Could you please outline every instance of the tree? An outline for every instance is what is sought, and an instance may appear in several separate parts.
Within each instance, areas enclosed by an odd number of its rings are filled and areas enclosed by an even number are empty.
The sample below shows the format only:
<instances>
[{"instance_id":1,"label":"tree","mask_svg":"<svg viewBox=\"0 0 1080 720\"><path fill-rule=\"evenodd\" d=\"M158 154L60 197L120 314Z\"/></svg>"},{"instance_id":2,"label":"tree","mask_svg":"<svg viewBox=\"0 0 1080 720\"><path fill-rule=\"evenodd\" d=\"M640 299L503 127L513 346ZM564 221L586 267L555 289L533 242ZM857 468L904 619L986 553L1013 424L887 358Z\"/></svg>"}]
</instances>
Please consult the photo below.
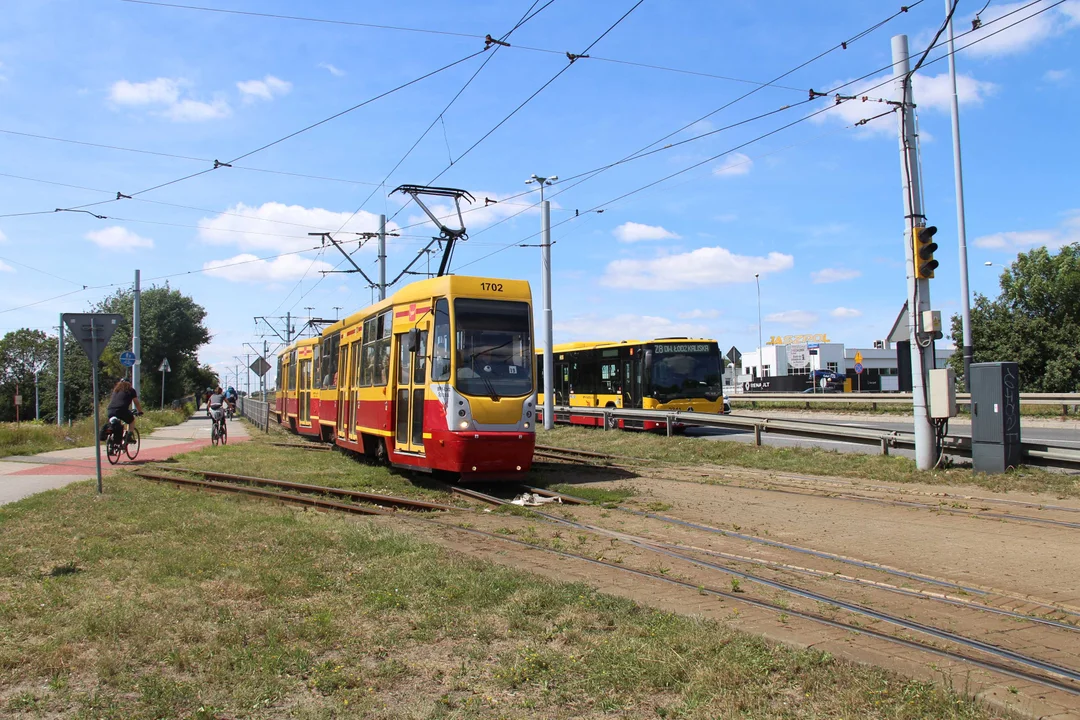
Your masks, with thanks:
<instances>
[{"instance_id":1,"label":"tree","mask_svg":"<svg viewBox=\"0 0 1080 720\"><path fill-rule=\"evenodd\" d=\"M17 416L23 420L34 419L34 375L37 370L40 393L41 418L55 420L56 403L55 398L57 339L42 331L23 328L6 334L0 341L0 421L14 421L16 417L14 400L17 386L22 399Z\"/></svg>"},{"instance_id":2,"label":"tree","mask_svg":"<svg viewBox=\"0 0 1080 720\"><path fill-rule=\"evenodd\" d=\"M1021 253L1000 278L1001 292L995 301L977 293L971 312L974 362L1013 361L1020 365L1021 390L1027 392L1080 392L1080 242L1064 246L1055 256L1044 247ZM953 315L950 334L956 347L963 347L961 317ZM961 353L955 353L949 361L959 377L964 373Z\"/></svg>"},{"instance_id":3,"label":"tree","mask_svg":"<svg viewBox=\"0 0 1080 720\"><path fill-rule=\"evenodd\" d=\"M141 394L150 408L160 402L162 377L158 369L164 359L168 358L172 371L165 376L165 393L166 401L178 398L201 387L198 383L204 379L197 360L197 350L211 339L209 332L203 324L207 312L191 298L167 286L144 289L141 294L141 347L142 369ZM95 312L116 313L123 315L125 319L116 331L102 357L103 374L106 378L101 387L107 387L126 375L127 371L119 362L119 355L131 347L132 335L133 290L123 289L106 298L97 305Z\"/></svg>"}]
</instances>

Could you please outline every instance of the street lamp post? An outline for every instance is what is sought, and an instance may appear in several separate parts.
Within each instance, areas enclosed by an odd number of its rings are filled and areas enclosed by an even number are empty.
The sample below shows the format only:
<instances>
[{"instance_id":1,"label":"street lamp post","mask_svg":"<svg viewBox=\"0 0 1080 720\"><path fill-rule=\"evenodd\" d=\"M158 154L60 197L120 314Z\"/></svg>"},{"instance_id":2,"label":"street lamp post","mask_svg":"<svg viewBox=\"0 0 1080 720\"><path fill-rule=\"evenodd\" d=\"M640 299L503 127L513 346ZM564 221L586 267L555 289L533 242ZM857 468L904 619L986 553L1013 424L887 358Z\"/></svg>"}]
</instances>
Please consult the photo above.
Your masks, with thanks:
<instances>
[{"instance_id":1,"label":"street lamp post","mask_svg":"<svg viewBox=\"0 0 1080 720\"><path fill-rule=\"evenodd\" d=\"M541 235L541 273L544 337L544 403L543 416L545 430L551 430L554 426L554 386L553 348L553 329L551 284L550 204L544 198L544 187L558 180L558 176L543 177L533 174L526 184L538 183L541 195L542 230Z\"/></svg>"}]
</instances>

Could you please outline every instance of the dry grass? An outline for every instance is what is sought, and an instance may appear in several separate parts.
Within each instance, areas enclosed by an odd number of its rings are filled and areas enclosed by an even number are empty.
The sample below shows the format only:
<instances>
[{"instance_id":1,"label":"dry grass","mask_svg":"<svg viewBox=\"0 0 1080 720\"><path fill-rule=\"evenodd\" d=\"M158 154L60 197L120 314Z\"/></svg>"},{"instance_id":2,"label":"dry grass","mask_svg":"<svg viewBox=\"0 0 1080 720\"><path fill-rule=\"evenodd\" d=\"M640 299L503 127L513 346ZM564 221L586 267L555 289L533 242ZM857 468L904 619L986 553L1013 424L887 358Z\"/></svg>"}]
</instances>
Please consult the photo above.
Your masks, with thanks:
<instances>
[{"instance_id":1,"label":"dry grass","mask_svg":"<svg viewBox=\"0 0 1080 720\"><path fill-rule=\"evenodd\" d=\"M592 428L560 426L551 431L542 431L537 434L537 443L613 454L629 458L664 461L690 467L699 464L710 464L817 475L866 479L891 482L978 486L997 491L1047 492L1063 497L1080 496L1080 477L1050 472L1035 468L1023 468L998 476L975 473L970 469L919 471L912 460L902 457L839 452L817 448L755 446L739 442L663 436L658 434L630 431L608 432Z\"/></svg>"},{"instance_id":2,"label":"dry grass","mask_svg":"<svg viewBox=\"0 0 1080 720\"><path fill-rule=\"evenodd\" d=\"M954 694L816 652L787 649L716 623L654 611L578 584L557 583L470 559L365 520L303 511L244 498L193 492L140 481L120 472L103 498L96 500L88 484L77 484L0 507L0 713L7 716L113 718L323 718L742 717L765 718L990 718L994 713ZM188 465L245 458L255 442L194 453L181 459ZM328 473L337 461L302 453Z\"/></svg>"}]
</instances>

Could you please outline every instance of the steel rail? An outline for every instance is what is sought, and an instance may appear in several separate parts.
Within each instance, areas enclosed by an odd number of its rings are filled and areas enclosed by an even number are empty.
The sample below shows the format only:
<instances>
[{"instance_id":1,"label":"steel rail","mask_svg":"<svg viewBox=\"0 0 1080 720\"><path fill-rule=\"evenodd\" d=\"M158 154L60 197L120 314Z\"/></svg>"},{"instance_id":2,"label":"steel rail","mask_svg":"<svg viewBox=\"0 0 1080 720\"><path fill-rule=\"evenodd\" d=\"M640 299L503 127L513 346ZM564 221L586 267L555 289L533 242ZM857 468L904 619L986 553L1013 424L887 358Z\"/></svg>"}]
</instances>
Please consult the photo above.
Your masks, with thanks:
<instances>
[{"instance_id":1,"label":"steel rail","mask_svg":"<svg viewBox=\"0 0 1080 720\"><path fill-rule=\"evenodd\" d=\"M136 476L145 479L223 492L246 495L324 509L367 515L391 515L387 511L370 507L321 499L313 497L279 493L250 486L227 483L218 483L195 479L163 475L139 470L132 473Z\"/></svg>"},{"instance_id":2,"label":"steel rail","mask_svg":"<svg viewBox=\"0 0 1080 720\"><path fill-rule=\"evenodd\" d=\"M357 500L365 501L387 506L431 510L454 510L452 506L426 501L347 489L313 485L280 480L232 474L173 466L158 469L196 474L206 477L235 482L241 482L330 495Z\"/></svg>"},{"instance_id":3,"label":"steel rail","mask_svg":"<svg viewBox=\"0 0 1080 720\"><path fill-rule=\"evenodd\" d=\"M325 451L329 451L333 449L333 446L329 445L319 445L312 443L306 444L291 442L269 442L265 444L282 447L296 448L306 450Z\"/></svg>"},{"instance_id":4,"label":"steel rail","mask_svg":"<svg viewBox=\"0 0 1080 720\"><path fill-rule=\"evenodd\" d=\"M1032 657L989 643L911 620L895 616L854 603L838 599L792 585L712 563L662 547L646 538L557 517L534 509L535 514L554 523L617 538L633 546L702 567L738 577L800 597L840 608L849 612L891 624L906 630L918 632L943 640L1067 679L1080 684L1080 672L1066 667ZM1028 679L1063 690L1075 695L1080 695L1080 688L1037 675L1021 674ZM489 503L505 504L509 502L496 497L469 491L484 496ZM972 658L956 653L970 663ZM883 633L878 637L889 638L894 636ZM917 647L931 647L916 642ZM732 594L731 599L744 600ZM781 607L769 604L771 609Z\"/></svg>"},{"instance_id":5,"label":"steel rail","mask_svg":"<svg viewBox=\"0 0 1080 720\"><path fill-rule=\"evenodd\" d=\"M900 405L910 405L912 401L911 393L880 392L832 393L751 392L738 392L727 396L731 402L765 402L843 404L853 404L874 403ZM1080 405L1080 393L1019 393L1020 405ZM958 405L970 405L971 399L969 393L956 393L956 401Z\"/></svg>"},{"instance_id":6,"label":"steel rail","mask_svg":"<svg viewBox=\"0 0 1080 720\"><path fill-rule=\"evenodd\" d=\"M901 646L972 665L987 670L1056 689L1074 695L1080 694L1080 689L1070 684L1051 678L1017 669L997 662L971 657L962 653L918 642L861 626L850 624L807 611L796 610L763 600L747 597L708 586L699 585L656 573L629 567L611 562L527 542L519 539L471 528L467 528L429 520L453 530L522 546L639 576L649 578L697 592L726 599L838 629L868 636ZM996 656L995 652L981 651Z\"/></svg>"}]
</instances>

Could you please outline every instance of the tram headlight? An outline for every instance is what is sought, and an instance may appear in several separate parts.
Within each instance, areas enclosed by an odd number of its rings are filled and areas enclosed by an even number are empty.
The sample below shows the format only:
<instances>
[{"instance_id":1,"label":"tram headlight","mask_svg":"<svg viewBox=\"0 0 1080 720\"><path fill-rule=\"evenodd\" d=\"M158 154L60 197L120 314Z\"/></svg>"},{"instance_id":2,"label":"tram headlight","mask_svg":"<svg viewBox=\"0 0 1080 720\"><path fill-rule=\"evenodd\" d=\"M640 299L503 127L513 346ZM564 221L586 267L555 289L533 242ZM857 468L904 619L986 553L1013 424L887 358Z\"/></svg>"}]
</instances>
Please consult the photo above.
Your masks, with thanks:
<instances>
[{"instance_id":1,"label":"tram headlight","mask_svg":"<svg viewBox=\"0 0 1080 720\"><path fill-rule=\"evenodd\" d=\"M530 423L529 422L525 422L524 425L524 429L528 429L530 427Z\"/></svg>"},{"instance_id":2,"label":"tram headlight","mask_svg":"<svg viewBox=\"0 0 1080 720\"><path fill-rule=\"evenodd\" d=\"M469 425L469 423L467 420L463 420L459 423L459 427L462 429L467 429Z\"/></svg>"}]
</instances>

